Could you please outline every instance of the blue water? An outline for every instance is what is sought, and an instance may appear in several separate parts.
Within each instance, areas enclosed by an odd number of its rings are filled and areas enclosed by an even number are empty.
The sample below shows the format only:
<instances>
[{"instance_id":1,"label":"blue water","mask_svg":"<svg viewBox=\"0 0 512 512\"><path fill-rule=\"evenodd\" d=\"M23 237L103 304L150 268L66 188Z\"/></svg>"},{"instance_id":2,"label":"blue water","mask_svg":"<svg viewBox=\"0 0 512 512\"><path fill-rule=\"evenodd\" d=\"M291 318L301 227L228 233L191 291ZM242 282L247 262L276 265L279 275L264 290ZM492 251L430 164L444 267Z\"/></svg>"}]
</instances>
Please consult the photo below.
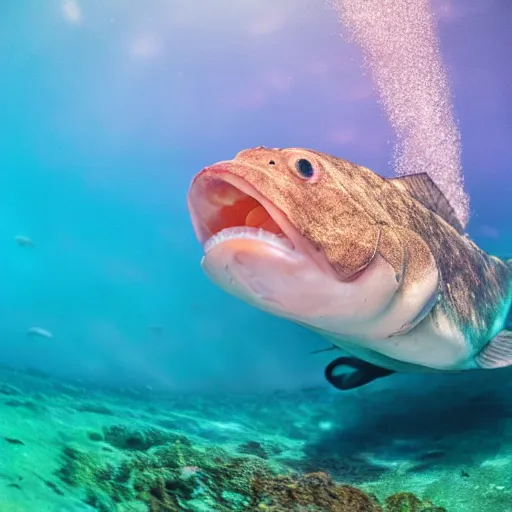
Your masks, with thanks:
<instances>
[{"instance_id":1,"label":"blue water","mask_svg":"<svg viewBox=\"0 0 512 512\"><path fill-rule=\"evenodd\" d=\"M377 101L369 75L362 72L360 48L347 42L333 6L308 0L263 0L259 2L152 0L137 4L115 1L55 0L40 3L5 0L0 8L0 311L0 364L10 367L2 381L12 383L11 371L39 370L52 379L116 389L137 388L163 393L216 392L228 400L231 393L293 391L324 385L323 370L333 353L310 355L326 344L304 329L255 310L218 290L203 274L199 265L202 253L191 226L185 199L190 181L202 167L232 157L241 149L262 145L273 147L309 147L349 159L388 177L394 172L390 163L394 134ZM512 173L512 72L510 66L512 7L504 1L432 0L462 141L462 162L466 188L471 198L470 236L487 252L512 255ZM485 377L486 388L508 412L496 414L501 432L482 426L475 438L500 435L492 455L512 450L510 419L510 394L502 398L499 391L510 380L499 375L494 384ZM375 385L375 392L399 397L416 389L429 408L428 379L401 377L391 383ZM50 510L73 510L63 502L54 507L36 484L29 497L14 498L8 511ZM22 407L23 421L34 413L42 428L51 421L42 413ZM32 326L51 331L53 339L26 336ZM326 388L322 400L335 400L342 416L344 399ZM434 381L446 393L459 388L442 379ZM52 392L21 386L23 394L40 393L51 398ZM19 247L16 235L31 238L34 247ZM379 433L378 425L362 429L369 438ZM481 508L486 512L506 512L506 499L502 508ZM398 398L402 415L411 402ZM461 450L479 450L472 439ZM438 491L442 504L448 507L444 490ZM361 400L369 400L373 391L364 391ZM384 400L393 415L393 400ZM323 420L312 412L316 426ZM483 475L478 485L490 485ZM287 407L276 406L277 416ZM453 403L442 410L448 415Z\"/></svg>"}]
</instances>

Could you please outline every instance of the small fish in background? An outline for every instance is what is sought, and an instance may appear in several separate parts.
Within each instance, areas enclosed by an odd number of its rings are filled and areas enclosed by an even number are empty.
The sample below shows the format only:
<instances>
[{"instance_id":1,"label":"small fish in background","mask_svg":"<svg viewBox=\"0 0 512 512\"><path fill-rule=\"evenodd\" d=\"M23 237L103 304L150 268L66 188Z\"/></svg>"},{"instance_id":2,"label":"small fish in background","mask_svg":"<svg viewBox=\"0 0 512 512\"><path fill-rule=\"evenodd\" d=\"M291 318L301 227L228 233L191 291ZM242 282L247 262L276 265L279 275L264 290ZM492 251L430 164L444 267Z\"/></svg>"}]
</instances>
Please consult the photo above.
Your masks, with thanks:
<instances>
[{"instance_id":1,"label":"small fish in background","mask_svg":"<svg viewBox=\"0 0 512 512\"><path fill-rule=\"evenodd\" d=\"M38 327L33 327L29 329L28 328L27 335L32 336L36 336L48 339L52 339L53 338L53 334L49 331L45 329Z\"/></svg>"},{"instance_id":2,"label":"small fish in background","mask_svg":"<svg viewBox=\"0 0 512 512\"><path fill-rule=\"evenodd\" d=\"M329 351L337 347L352 356L335 358L325 369L326 379L338 389L352 389L397 372L451 372L512 367L512 259L502 259L486 253L470 240L450 203L426 173L386 179L363 167L321 152L299 148L273 149L259 147L242 151L232 160L206 167L193 180L188 197L188 204L194 230L203 247L202 267L209 278L223 290L268 313L291 320L324 336L331 345Z\"/></svg>"},{"instance_id":3,"label":"small fish in background","mask_svg":"<svg viewBox=\"0 0 512 512\"><path fill-rule=\"evenodd\" d=\"M18 245L18 246L23 247L33 247L34 245L33 241L29 238L25 236L19 235L18 235L14 237L14 239Z\"/></svg>"},{"instance_id":4,"label":"small fish in background","mask_svg":"<svg viewBox=\"0 0 512 512\"><path fill-rule=\"evenodd\" d=\"M150 325L149 328L153 333L159 335L163 333L163 327L159 325Z\"/></svg>"}]
</instances>

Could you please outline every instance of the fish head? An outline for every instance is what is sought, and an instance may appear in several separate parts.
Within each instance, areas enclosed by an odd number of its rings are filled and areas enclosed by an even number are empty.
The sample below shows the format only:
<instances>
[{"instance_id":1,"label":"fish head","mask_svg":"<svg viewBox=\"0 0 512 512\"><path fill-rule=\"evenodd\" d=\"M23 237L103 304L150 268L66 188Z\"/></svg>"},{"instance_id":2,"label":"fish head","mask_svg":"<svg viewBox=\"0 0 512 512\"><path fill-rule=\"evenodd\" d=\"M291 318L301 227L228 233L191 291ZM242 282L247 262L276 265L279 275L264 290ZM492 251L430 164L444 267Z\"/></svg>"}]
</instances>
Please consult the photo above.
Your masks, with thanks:
<instances>
[{"instance_id":1,"label":"fish head","mask_svg":"<svg viewBox=\"0 0 512 512\"><path fill-rule=\"evenodd\" d=\"M319 152L299 148L273 149L259 147L242 151L232 160L220 162L205 168L193 178L188 197L188 204L194 230L204 249L202 266L208 277L222 289L244 301L265 311L332 334L374 337L382 331L386 334L403 327L416 314L413 310L394 315L392 323L383 322L387 310L396 308L396 298L404 284L406 271L406 257L401 234L391 226L386 213L370 194L387 182L369 170ZM424 257L427 273L432 271L432 262L425 244L417 250L417 258Z\"/></svg>"}]
</instances>

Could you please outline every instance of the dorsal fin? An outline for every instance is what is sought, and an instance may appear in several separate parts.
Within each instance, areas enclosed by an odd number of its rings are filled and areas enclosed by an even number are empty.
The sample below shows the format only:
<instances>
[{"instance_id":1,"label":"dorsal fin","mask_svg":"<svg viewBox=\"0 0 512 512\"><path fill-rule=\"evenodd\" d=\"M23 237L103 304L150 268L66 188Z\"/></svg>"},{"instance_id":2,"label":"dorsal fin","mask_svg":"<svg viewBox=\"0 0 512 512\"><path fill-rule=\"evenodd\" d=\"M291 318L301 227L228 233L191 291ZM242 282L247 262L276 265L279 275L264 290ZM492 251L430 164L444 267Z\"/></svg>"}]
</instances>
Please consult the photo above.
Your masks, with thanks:
<instances>
[{"instance_id":1,"label":"dorsal fin","mask_svg":"<svg viewBox=\"0 0 512 512\"><path fill-rule=\"evenodd\" d=\"M505 329L507 329L512 332L512 306L511 306L508 312L507 316L505 320ZM507 265L511 270L512 272L512 257L508 256L507 258L504 258L505 262Z\"/></svg>"},{"instance_id":2,"label":"dorsal fin","mask_svg":"<svg viewBox=\"0 0 512 512\"><path fill-rule=\"evenodd\" d=\"M426 172L388 179L397 186L408 193L425 207L438 215L459 232L459 234L464 234L465 230L455 213L449 202L441 191Z\"/></svg>"}]
</instances>

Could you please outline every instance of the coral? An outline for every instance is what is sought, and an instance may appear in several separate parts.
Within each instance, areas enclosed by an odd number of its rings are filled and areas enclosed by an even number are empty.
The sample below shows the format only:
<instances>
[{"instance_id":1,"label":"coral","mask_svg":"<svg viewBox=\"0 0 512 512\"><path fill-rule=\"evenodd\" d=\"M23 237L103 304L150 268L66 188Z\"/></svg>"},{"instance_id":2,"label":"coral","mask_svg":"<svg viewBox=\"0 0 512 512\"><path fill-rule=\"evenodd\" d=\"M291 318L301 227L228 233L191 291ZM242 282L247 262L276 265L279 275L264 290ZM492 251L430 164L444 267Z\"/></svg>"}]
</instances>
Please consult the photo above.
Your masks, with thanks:
<instances>
[{"instance_id":1,"label":"coral","mask_svg":"<svg viewBox=\"0 0 512 512\"><path fill-rule=\"evenodd\" d=\"M63 464L57 474L62 481L69 485L79 487L86 491L85 502L103 512L110 512L113 502L128 502L136 498L136 494L130 485L131 469L130 461L122 460L119 464L105 463L96 455L90 454L68 445L63 451Z\"/></svg>"},{"instance_id":2,"label":"coral","mask_svg":"<svg viewBox=\"0 0 512 512\"><path fill-rule=\"evenodd\" d=\"M385 501L385 512L446 512L445 508L435 507L430 501L422 501L413 494L411 493L403 492L401 493L397 493L389 497Z\"/></svg>"},{"instance_id":3,"label":"coral","mask_svg":"<svg viewBox=\"0 0 512 512\"><path fill-rule=\"evenodd\" d=\"M278 476L271 478L256 478L253 482L253 510L276 511L299 511L304 510L321 512L325 511L334 512L381 512L382 510L376 500L362 491L351 486L336 484L326 473L318 472L297 476Z\"/></svg>"},{"instance_id":4,"label":"coral","mask_svg":"<svg viewBox=\"0 0 512 512\"><path fill-rule=\"evenodd\" d=\"M253 455L259 457L263 459L269 459L273 455L278 455L283 452L283 448L275 443L252 441L248 441L243 443L238 446L238 452L240 453Z\"/></svg>"},{"instance_id":5,"label":"coral","mask_svg":"<svg viewBox=\"0 0 512 512\"><path fill-rule=\"evenodd\" d=\"M186 437L174 434L169 431L158 429L154 427L142 428L137 429L128 427L121 425L115 425L104 429L104 438L107 443L118 448L128 450L147 450L155 446L163 445L167 443L179 440L185 444L189 442Z\"/></svg>"},{"instance_id":6,"label":"coral","mask_svg":"<svg viewBox=\"0 0 512 512\"><path fill-rule=\"evenodd\" d=\"M420 512L421 502L416 496L410 493L398 493L394 495L389 497L385 501L386 512Z\"/></svg>"},{"instance_id":7,"label":"coral","mask_svg":"<svg viewBox=\"0 0 512 512\"><path fill-rule=\"evenodd\" d=\"M264 459L268 459L269 454L266 448L260 442L254 441L248 441L238 446L238 450L240 453L251 454L259 457Z\"/></svg>"},{"instance_id":8,"label":"coral","mask_svg":"<svg viewBox=\"0 0 512 512\"><path fill-rule=\"evenodd\" d=\"M248 512L252 511L281 512L305 511L318 512L446 512L405 493L389 497L383 509L374 497L352 486L335 483L330 476L322 472L299 475L295 474L278 474L268 461L254 456L231 456L225 451L215 446L204 449L192 445L186 437L158 446L148 448L148 442L141 442L142 450L129 449L107 454L89 454L72 447L66 447L63 452L63 464L57 475L67 484L83 488L86 492L85 501L101 512L139 510L150 512L197 512L214 510L218 512Z\"/></svg>"},{"instance_id":9,"label":"coral","mask_svg":"<svg viewBox=\"0 0 512 512\"><path fill-rule=\"evenodd\" d=\"M150 512L165 511L179 511L208 510L214 509L223 512L246 509L251 491L251 483L256 474L266 475L268 471L261 460L253 457L241 458L231 458L222 450L215 448L207 451L192 447L188 439L183 438L148 451L128 451L119 462L105 461L98 455L88 454L72 447L65 448L63 455L64 462L58 474L62 481L70 485L82 487L87 491L86 502L101 511L111 510L120 503L137 500L145 504Z\"/></svg>"}]
</instances>

